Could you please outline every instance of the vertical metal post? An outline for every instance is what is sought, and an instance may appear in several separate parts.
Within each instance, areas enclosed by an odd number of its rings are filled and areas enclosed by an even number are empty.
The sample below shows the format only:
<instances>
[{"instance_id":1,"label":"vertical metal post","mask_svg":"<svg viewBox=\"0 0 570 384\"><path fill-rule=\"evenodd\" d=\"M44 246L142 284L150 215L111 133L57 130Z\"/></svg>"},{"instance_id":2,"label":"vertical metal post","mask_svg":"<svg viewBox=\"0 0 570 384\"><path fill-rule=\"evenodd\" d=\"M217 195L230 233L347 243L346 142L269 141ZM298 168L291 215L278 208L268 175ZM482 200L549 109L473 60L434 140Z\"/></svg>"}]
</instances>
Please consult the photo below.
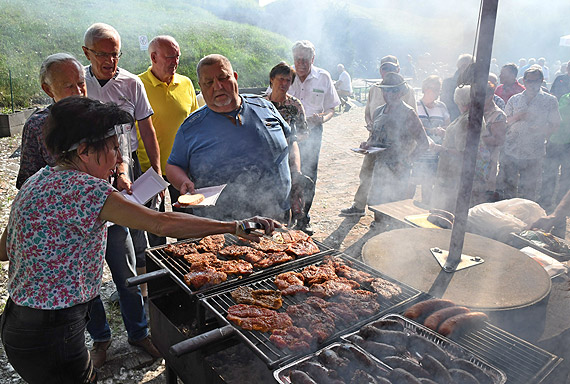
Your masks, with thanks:
<instances>
[{"instance_id":1,"label":"vertical metal post","mask_svg":"<svg viewBox=\"0 0 570 384\"><path fill-rule=\"evenodd\" d=\"M13 91L12 82L11 70L9 68L9 81L10 87L11 103L12 113L14 113L15 112L14 105Z\"/></svg>"},{"instance_id":2,"label":"vertical metal post","mask_svg":"<svg viewBox=\"0 0 570 384\"><path fill-rule=\"evenodd\" d=\"M450 272L454 271L460 261L463 247L472 188L483 117L484 107L493 42L496 19L498 0L482 0L482 9L474 69L474 82L471 86L471 104L469 112L469 122L463 161L461 177L456 206L454 223L451 236L448 259L444 267L445 271Z\"/></svg>"}]
</instances>

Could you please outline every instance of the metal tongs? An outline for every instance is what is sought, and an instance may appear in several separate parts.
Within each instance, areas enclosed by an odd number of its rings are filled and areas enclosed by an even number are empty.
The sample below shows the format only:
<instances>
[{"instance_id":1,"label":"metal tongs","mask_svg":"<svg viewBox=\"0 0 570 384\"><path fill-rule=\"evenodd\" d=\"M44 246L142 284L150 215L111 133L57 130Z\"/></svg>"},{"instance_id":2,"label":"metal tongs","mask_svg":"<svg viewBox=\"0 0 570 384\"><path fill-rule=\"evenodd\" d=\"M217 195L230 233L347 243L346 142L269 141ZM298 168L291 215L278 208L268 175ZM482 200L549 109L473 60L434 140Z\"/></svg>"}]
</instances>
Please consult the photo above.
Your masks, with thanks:
<instances>
[{"instance_id":1,"label":"metal tongs","mask_svg":"<svg viewBox=\"0 0 570 384\"><path fill-rule=\"evenodd\" d=\"M259 223L251 221L242 221L241 224L242 230L247 234L255 234L277 243L282 244L285 242L281 234L281 233L288 232L287 229L281 228L275 228L272 236L266 235L264 232L264 226Z\"/></svg>"}]
</instances>

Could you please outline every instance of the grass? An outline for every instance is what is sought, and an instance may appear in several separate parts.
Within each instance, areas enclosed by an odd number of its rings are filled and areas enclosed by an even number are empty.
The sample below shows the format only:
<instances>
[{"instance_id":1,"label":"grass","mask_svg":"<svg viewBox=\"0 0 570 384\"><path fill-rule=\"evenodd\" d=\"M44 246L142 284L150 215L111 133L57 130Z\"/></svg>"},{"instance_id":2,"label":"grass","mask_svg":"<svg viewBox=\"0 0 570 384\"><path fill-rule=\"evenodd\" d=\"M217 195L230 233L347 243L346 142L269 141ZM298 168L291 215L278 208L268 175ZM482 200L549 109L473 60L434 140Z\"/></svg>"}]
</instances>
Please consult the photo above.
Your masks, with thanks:
<instances>
[{"instance_id":1,"label":"grass","mask_svg":"<svg viewBox=\"0 0 570 384\"><path fill-rule=\"evenodd\" d=\"M67 52L73 54L84 64L88 64L81 50L84 32L94 22L104 22L114 26L121 34L123 55L118 65L136 74L146 71L150 62L146 51L141 51L139 45L139 35L146 35L149 40L159 34L169 34L177 39L181 48L181 58L178 72L191 78L197 87L195 67L200 58L211 53L219 53L228 57L239 75L241 87L267 86L269 70L281 60L291 61L290 52L291 42L283 36L255 27L221 19L196 5L198 1L193 2L174 0L168 2L138 1L135 8L129 2L106 0L95 1L87 0L74 1L70 0L3 0L0 18L0 108L10 107L10 90L8 70L12 71L12 83L15 107L20 108L48 102L46 95L41 91L38 76L40 64L48 55L58 52Z\"/></svg>"}]
</instances>

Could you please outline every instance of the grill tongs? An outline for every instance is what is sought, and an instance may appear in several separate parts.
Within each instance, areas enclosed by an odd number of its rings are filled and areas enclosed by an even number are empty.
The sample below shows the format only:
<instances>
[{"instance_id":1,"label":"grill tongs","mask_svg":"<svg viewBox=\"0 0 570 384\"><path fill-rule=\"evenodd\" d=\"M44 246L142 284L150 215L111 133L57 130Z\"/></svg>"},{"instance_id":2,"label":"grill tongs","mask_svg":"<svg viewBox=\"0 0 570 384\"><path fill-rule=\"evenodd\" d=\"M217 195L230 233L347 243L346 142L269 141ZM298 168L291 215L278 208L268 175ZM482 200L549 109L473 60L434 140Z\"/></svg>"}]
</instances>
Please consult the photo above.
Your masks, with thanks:
<instances>
[{"instance_id":1,"label":"grill tongs","mask_svg":"<svg viewBox=\"0 0 570 384\"><path fill-rule=\"evenodd\" d=\"M274 228L274 234L271 236L265 234L263 225L259 223L251 221L242 221L240 225L242 230L247 234L253 234L251 233L257 234L267 239L280 244L284 243L283 237L278 233L285 233L289 231L284 228Z\"/></svg>"}]
</instances>

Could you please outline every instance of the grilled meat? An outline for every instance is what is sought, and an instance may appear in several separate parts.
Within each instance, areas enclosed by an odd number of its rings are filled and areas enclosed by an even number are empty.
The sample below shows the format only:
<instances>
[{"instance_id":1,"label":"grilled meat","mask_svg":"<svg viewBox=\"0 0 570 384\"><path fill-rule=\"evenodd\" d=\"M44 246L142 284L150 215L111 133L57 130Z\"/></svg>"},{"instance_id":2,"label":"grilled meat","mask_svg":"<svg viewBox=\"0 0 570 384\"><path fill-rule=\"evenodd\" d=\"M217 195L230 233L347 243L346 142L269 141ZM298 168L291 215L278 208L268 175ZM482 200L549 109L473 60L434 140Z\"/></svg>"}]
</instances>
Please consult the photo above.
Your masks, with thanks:
<instances>
[{"instance_id":1,"label":"grilled meat","mask_svg":"<svg viewBox=\"0 0 570 384\"><path fill-rule=\"evenodd\" d=\"M206 252L210 252L215 254L224 247L225 239L224 235L213 235L207 236L201 239L196 246L199 251Z\"/></svg>"},{"instance_id":2,"label":"grilled meat","mask_svg":"<svg viewBox=\"0 0 570 384\"><path fill-rule=\"evenodd\" d=\"M272 309L279 309L282 305L281 292L272 290L263 290L265 289L255 290L252 287L242 286L231 292L231 295L235 302L239 304L250 304Z\"/></svg>"},{"instance_id":3,"label":"grilled meat","mask_svg":"<svg viewBox=\"0 0 570 384\"><path fill-rule=\"evenodd\" d=\"M310 288L310 293L316 296L323 298L329 298L335 296L341 292L350 291L354 289L358 289L361 285L355 281L341 277L334 279L328 280L320 284L313 284Z\"/></svg>"},{"instance_id":4,"label":"grilled meat","mask_svg":"<svg viewBox=\"0 0 570 384\"><path fill-rule=\"evenodd\" d=\"M246 304L238 304L228 308L228 312L227 319L246 330L255 330L263 332L272 331L276 329L285 329L293 325L292 321L288 314L284 313L280 313L274 310Z\"/></svg>"},{"instance_id":5,"label":"grilled meat","mask_svg":"<svg viewBox=\"0 0 570 384\"><path fill-rule=\"evenodd\" d=\"M215 260L207 262L218 271L223 272L227 274L240 275L245 275L253 273L253 265L245 260Z\"/></svg>"},{"instance_id":6,"label":"grilled meat","mask_svg":"<svg viewBox=\"0 0 570 384\"><path fill-rule=\"evenodd\" d=\"M164 250L166 253L174 257L183 257L187 254L194 254L199 253L194 243L183 243L181 244L170 244L165 247Z\"/></svg>"},{"instance_id":7,"label":"grilled meat","mask_svg":"<svg viewBox=\"0 0 570 384\"><path fill-rule=\"evenodd\" d=\"M317 310L313 307L305 302L295 305L291 305L287 308L287 312L296 326L303 327L307 329L316 337L318 342L321 343L334 334L335 330L335 315L324 307L322 310Z\"/></svg>"},{"instance_id":8,"label":"grilled meat","mask_svg":"<svg viewBox=\"0 0 570 384\"><path fill-rule=\"evenodd\" d=\"M304 278L305 283L309 286L313 284L322 283L328 280L337 279L338 277L335 272L334 267L328 264L324 264L319 266L311 265L304 268L301 272Z\"/></svg>"},{"instance_id":9,"label":"grilled meat","mask_svg":"<svg viewBox=\"0 0 570 384\"><path fill-rule=\"evenodd\" d=\"M297 257L308 256L320 252L320 250L317 245L313 242L311 238L306 239L308 240L301 240L297 242L289 244L289 246L286 252L293 255Z\"/></svg>"},{"instance_id":10,"label":"grilled meat","mask_svg":"<svg viewBox=\"0 0 570 384\"><path fill-rule=\"evenodd\" d=\"M274 282L279 289L280 289L283 296L292 295L299 293L305 293L309 292L309 288L304 285L304 278L301 273L297 272L290 271L277 275Z\"/></svg>"},{"instance_id":11,"label":"grilled meat","mask_svg":"<svg viewBox=\"0 0 570 384\"><path fill-rule=\"evenodd\" d=\"M341 303L328 302L316 296L313 296L306 299L305 302L312 307L320 311L324 311L327 310L327 313L332 313L336 325L340 325L346 327L350 326L354 324L359 320L357 316L352 309L345 304Z\"/></svg>"},{"instance_id":12,"label":"grilled meat","mask_svg":"<svg viewBox=\"0 0 570 384\"><path fill-rule=\"evenodd\" d=\"M375 278L370 282L371 288L372 286L373 291L386 300L390 300L395 297L400 295L402 292L401 288L397 285L387 280L380 278Z\"/></svg>"},{"instance_id":13,"label":"grilled meat","mask_svg":"<svg viewBox=\"0 0 570 384\"><path fill-rule=\"evenodd\" d=\"M315 343L315 339L311 333L307 329L294 326L292 326L283 330L281 329L274 330L269 340L282 349L288 348L289 349L296 352L311 350Z\"/></svg>"},{"instance_id":14,"label":"grilled meat","mask_svg":"<svg viewBox=\"0 0 570 384\"><path fill-rule=\"evenodd\" d=\"M265 237L261 237L259 243L247 241L248 240L242 240L243 243L257 250L264 252L284 252L289 248L289 244L281 244L274 241Z\"/></svg>"},{"instance_id":15,"label":"grilled meat","mask_svg":"<svg viewBox=\"0 0 570 384\"><path fill-rule=\"evenodd\" d=\"M207 263L205 262L200 262L192 264L192 265L189 273L184 276L184 281L193 288L198 289L218 284L227 280L227 274L223 272L218 271Z\"/></svg>"},{"instance_id":16,"label":"grilled meat","mask_svg":"<svg viewBox=\"0 0 570 384\"><path fill-rule=\"evenodd\" d=\"M380 305L377 301L377 294L369 291L361 290L354 290L342 292L332 298L332 301L346 304L360 317L369 317L377 313L380 309Z\"/></svg>"},{"instance_id":17,"label":"grilled meat","mask_svg":"<svg viewBox=\"0 0 570 384\"><path fill-rule=\"evenodd\" d=\"M190 253L186 254L183 256L185 260L191 264L203 262L207 262L216 261L217 259L216 255L212 253L207 252L205 253L198 253L196 250L196 253Z\"/></svg>"},{"instance_id":18,"label":"grilled meat","mask_svg":"<svg viewBox=\"0 0 570 384\"><path fill-rule=\"evenodd\" d=\"M229 258L240 258L245 260L251 263L255 263L265 257L265 253L252 248L248 246L231 244L223 248L219 251L219 255Z\"/></svg>"},{"instance_id":19,"label":"grilled meat","mask_svg":"<svg viewBox=\"0 0 570 384\"><path fill-rule=\"evenodd\" d=\"M254 264L255 267L260 268L267 268L277 264L280 264L294 259L294 257L284 252L277 252L273 253L267 253L265 257Z\"/></svg>"}]
</instances>

